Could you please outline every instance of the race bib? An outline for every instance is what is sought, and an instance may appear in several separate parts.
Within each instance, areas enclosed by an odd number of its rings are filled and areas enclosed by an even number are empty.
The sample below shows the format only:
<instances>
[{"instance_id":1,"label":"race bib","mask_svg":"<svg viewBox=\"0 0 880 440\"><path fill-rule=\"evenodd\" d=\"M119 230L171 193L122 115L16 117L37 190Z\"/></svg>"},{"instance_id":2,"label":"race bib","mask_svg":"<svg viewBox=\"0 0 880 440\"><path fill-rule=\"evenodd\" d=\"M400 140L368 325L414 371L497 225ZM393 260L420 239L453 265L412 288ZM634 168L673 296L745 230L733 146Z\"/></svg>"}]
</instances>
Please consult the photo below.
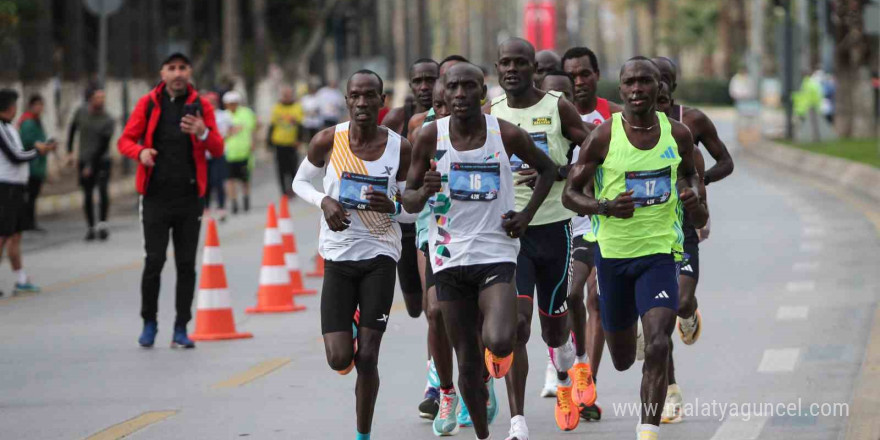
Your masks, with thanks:
<instances>
[{"instance_id":1,"label":"race bib","mask_svg":"<svg viewBox=\"0 0 880 440\"><path fill-rule=\"evenodd\" d=\"M491 201L498 198L500 187L500 165L496 163L451 163L450 168L449 181L450 197L455 200L484 201Z\"/></svg>"},{"instance_id":2,"label":"race bib","mask_svg":"<svg viewBox=\"0 0 880 440\"><path fill-rule=\"evenodd\" d=\"M536 146L542 151L549 156L549 149L546 132L535 132L529 134ZM514 154L510 159L511 169L514 173L522 170L529 169L529 165L525 163Z\"/></svg>"},{"instance_id":3,"label":"race bib","mask_svg":"<svg viewBox=\"0 0 880 440\"><path fill-rule=\"evenodd\" d=\"M629 171L625 173L625 178L627 191L633 190L632 198L636 207L650 206L664 203L669 200L671 193L671 167L667 167L663 169L648 171Z\"/></svg>"},{"instance_id":4,"label":"race bib","mask_svg":"<svg viewBox=\"0 0 880 440\"><path fill-rule=\"evenodd\" d=\"M366 197L369 187L372 186L374 191L382 192L387 194L388 190L388 177L379 177L359 174L348 172L343 172L340 180L339 201L345 208L360 210L370 210L370 204Z\"/></svg>"}]
</instances>

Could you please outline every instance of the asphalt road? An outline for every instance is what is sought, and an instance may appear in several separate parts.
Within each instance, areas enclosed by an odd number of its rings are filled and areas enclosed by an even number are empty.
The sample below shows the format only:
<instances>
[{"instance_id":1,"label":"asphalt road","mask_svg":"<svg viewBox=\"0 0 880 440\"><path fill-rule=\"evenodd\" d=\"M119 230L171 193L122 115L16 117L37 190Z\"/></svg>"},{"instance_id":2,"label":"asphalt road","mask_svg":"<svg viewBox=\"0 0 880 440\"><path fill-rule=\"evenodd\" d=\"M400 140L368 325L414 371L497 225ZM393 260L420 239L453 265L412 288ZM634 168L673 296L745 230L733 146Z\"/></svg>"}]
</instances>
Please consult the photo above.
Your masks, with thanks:
<instances>
[{"instance_id":1,"label":"asphalt road","mask_svg":"<svg viewBox=\"0 0 880 440\"><path fill-rule=\"evenodd\" d=\"M109 242L84 244L79 212L45 221L49 235L27 235L25 262L28 272L45 289L42 294L0 299L0 439L41 439L114 438L137 429L135 439L345 439L354 437L354 374L342 378L327 367L320 335L318 295L298 300L308 308L304 312L267 316L244 315L244 308L255 304L266 206L278 193L273 180L265 176L255 190L255 211L220 224L220 237L238 328L255 334L252 340L199 343L196 350L179 351L168 349L172 329L174 268L170 258L163 275L157 348L139 349L139 287L142 264L141 238L133 201L118 201ZM713 235L702 247L702 276L698 292L705 329L695 346L676 345L677 376L685 397L685 422L661 428L662 438L730 440L795 438L802 439L837 439L847 420L839 414L851 400L880 286L880 241L874 227L855 207L797 177L739 156L730 123L718 121L719 129L738 161L734 175L709 187ZM432 439L430 425L416 416L425 381L425 319L409 319L398 295L380 356L381 387L373 430L373 439ZM632 439L637 417L627 406L638 403L640 364L625 372L614 371L607 354L599 373L598 394L605 413L602 422L583 424L574 432L560 433L553 420L553 399L538 398L546 361L536 322L529 354L533 360L525 411L533 439ZM297 202L292 208L302 264L308 266L316 248L318 209ZM495 439L506 438L509 413L505 404L491 429ZM0 283L7 292L12 279L6 265L0 271ZM506 397L502 383L495 386L502 403ZM309 287L320 288L319 279L308 279ZM459 437L472 438L472 430L463 429Z\"/></svg>"}]
</instances>

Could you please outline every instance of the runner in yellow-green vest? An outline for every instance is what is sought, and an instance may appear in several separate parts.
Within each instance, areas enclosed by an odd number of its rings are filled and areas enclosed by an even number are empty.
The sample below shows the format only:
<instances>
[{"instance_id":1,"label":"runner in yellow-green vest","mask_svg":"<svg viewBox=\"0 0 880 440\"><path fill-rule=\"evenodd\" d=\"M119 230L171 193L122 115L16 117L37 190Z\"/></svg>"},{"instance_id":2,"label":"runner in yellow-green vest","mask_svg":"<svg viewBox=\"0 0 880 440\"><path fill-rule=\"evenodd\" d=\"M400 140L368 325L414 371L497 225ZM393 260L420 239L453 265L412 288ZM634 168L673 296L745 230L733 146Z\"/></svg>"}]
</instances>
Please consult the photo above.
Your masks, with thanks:
<instances>
[{"instance_id":1,"label":"runner in yellow-green vest","mask_svg":"<svg viewBox=\"0 0 880 440\"><path fill-rule=\"evenodd\" d=\"M684 208L695 227L702 227L708 219L708 211L697 193L698 177L695 169L693 140L687 127L657 112L655 107L661 72L653 61L643 57L634 57L623 65L620 75L620 95L625 104L623 112L602 123L583 146L579 157L573 168L563 196L564 205L582 215L592 215L594 232L598 243L595 258L599 289L600 310L607 345L616 370L627 370L635 362L637 322L641 317L646 346L641 394L643 411L638 429L638 438L643 440L659 439L660 413L648 408L660 408L665 400L670 337L674 326L678 307L678 271L683 239L682 226ZM583 189L593 180L596 196L588 195Z\"/></svg>"},{"instance_id":2,"label":"runner in yellow-green vest","mask_svg":"<svg viewBox=\"0 0 880 440\"><path fill-rule=\"evenodd\" d=\"M576 355L570 332L567 301L571 268L571 219L576 214L562 206L561 197L565 179L569 168L568 153L572 143L579 145L588 137L589 131L574 106L557 92L545 92L535 87L533 81L537 66L534 47L527 41L519 38L511 38L500 45L496 67L499 83L506 93L492 100L489 113L516 125L528 132L537 147L550 157L557 167L557 178L549 194L531 220L525 234L520 238L521 246L517 259L516 282L518 298L518 332L517 345L508 380L511 421L510 436L514 438L528 438L528 431L523 414L526 378L529 364L525 346L529 339L536 290L542 334L560 381L557 393L556 422L562 430L571 430L577 426L579 418L578 408L572 399L572 383L567 371L574 365ZM534 172L515 155L510 158L512 172L518 181L514 191L517 211L522 211L531 197L532 189L526 184L536 177Z\"/></svg>"},{"instance_id":3,"label":"runner in yellow-green vest","mask_svg":"<svg viewBox=\"0 0 880 440\"><path fill-rule=\"evenodd\" d=\"M241 97L239 93L234 91L224 93L222 100L231 119L232 124L225 140L225 154L229 169L228 178L226 182L228 198L232 201L232 213L237 215L239 207L236 190L237 185L242 188L244 213L250 210L250 185L249 181L250 171L253 166L254 134L257 123L254 112L241 104Z\"/></svg>"}]
</instances>

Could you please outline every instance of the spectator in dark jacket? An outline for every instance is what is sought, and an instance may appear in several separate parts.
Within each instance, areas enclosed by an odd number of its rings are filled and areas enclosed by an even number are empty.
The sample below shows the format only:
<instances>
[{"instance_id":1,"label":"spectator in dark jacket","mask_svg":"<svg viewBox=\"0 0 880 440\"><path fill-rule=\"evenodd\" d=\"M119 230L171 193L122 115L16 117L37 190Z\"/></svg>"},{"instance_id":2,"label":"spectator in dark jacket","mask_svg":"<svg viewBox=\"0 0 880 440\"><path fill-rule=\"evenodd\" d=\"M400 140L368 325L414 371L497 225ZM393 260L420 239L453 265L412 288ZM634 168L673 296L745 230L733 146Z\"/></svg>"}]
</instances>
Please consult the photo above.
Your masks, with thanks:
<instances>
[{"instance_id":1,"label":"spectator in dark jacket","mask_svg":"<svg viewBox=\"0 0 880 440\"><path fill-rule=\"evenodd\" d=\"M177 277L176 294L176 317L171 347L194 348L194 344L187 334L186 325L191 319L191 309L195 284L195 262L207 177L205 152L219 158L224 152L223 140L217 128L213 108L209 102L198 95L190 83L191 63L185 55L175 52L164 61L160 72L162 81L157 87L139 100L118 142L118 150L126 156L139 161L136 177L137 190L141 195L140 208L146 255L141 284L142 300L141 310L144 326L139 342L142 347L152 347L157 333L157 313L161 274L165 261L170 232L174 245Z\"/></svg>"},{"instance_id":2,"label":"spectator in dark jacket","mask_svg":"<svg viewBox=\"0 0 880 440\"><path fill-rule=\"evenodd\" d=\"M24 230L46 232L36 225L36 202L47 175L47 158L41 155L29 163L29 175L27 187L27 197L24 215ZM19 119L19 129L22 142L25 151L34 150L36 142L47 142L47 137L40 118L44 107L43 98L39 95L32 95L28 102L28 109Z\"/></svg>"}]
</instances>

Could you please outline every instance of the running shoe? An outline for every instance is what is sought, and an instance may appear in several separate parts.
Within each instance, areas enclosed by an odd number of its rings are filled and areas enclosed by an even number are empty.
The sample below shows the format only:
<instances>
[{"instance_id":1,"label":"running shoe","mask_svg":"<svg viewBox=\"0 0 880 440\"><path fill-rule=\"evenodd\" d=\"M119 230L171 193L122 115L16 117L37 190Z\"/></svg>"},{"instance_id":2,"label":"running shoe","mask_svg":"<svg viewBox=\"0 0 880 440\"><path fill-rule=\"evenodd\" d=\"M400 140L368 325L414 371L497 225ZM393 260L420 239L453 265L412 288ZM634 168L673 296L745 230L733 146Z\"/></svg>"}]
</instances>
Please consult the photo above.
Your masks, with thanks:
<instances>
[{"instance_id":1,"label":"running shoe","mask_svg":"<svg viewBox=\"0 0 880 440\"><path fill-rule=\"evenodd\" d=\"M551 361L548 358L547 366L545 374L545 380L543 388L541 391L541 397L556 397L556 389L559 384L557 372Z\"/></svg>"},{"instance_id":2,"label":"running shoe","mask_svg":"<svg viewBox=\"0 0 880 440\"><path fill-rule=\"evenodd\" d=\"M459 430L459 424L456 418L456 410L460 399L454 391L450 394L440 393L439 398L439 410L433 422L432 428L435 436L449 436L457 434Z\"/></svg>"},{"instance_id":3,"label":"running shoe","mask_svg":"<svg viewBox=\"0 0 880 440\"><path fill-rule=\"evenodd\" d=\"M143 329L138 341L140 346L145 348L149 348L153 347L155 340L156 335L158 332L157 321L146 321L144 325Z\"/></svg>"},{"instance_id":4,"label":"running shoe","mask_svg":"<svg viewBox=\"0 0 880 440\"><path fill-rule=\"evenodd\" d=\"M195 343L190 339L187 334L186 326L180 325L175 325L174 329L173 338L171 344L171 348L183 348L190 349L195 348Z\"/></svg>"},{"instance_id":5,"label":"running shoe","mask_svg":"<svg viewBox=\"0 0 880 440\"><path fill-rule=\"evenodd\" d=\"M42 290L37 286L29 282L24 283L16 283L14 287L13 294L26 293L38 293Z\"/></svg>"},{"instance_id":6,"label":"running shoe","mask_svg":"<svg viewBox=\"0 0 880 440\"><path fill-rule=\"evenodd\" d=\"M466 404L462 398L460 402L461 404L461 409L457 415L457 422L459 426L464 427L470 427L473 423Z\"/></svg>"},{"instance_id":7,"label":"running shoe","mask_svg":"<svg viewBox=\"0 0 880 440\"><path fill-rule=\"evenodd\" d=\"M566 372L575 364L576 354L574 344L570 337L562 346L548 349L550 356L552 362L557 371Z\"/></svg>"},{"instance_id":8,"label":"running shoe","mask_svg":"<svg viewBox=\"0 0 880 440\"><path fill-rule=\"evenodd\" d=\"M681 423L683 415L682 410L682 404L683 400L680 389L677 384L670 384L668 388L663 410L661 417L661 423L666 424L672 424Z\"/></svg>"},{"instance_id":9,"label":"running shoe","mask_svg":"<svg viewBox=\"0 0 880 440\"><path fill-rule=\"evenodd\" d=\"M569 372L569 376L572 378L574 387L573 396L578 408L582 408L590 406L595 402L597 395L596 389L593 380L590 365L586 363L576 363Z\"/></svg>"},{"instance_id":10,"label":"running shoe","mask_svg":"<svg viewBox=\"0 0 880 440\"><path fill-rule=\"evenodd\" d=\"M85 241L92 241L94 240L98 237L94 228L88 228L87 233L85 237Z\"/></svg>"},{"instance_id":11,"label":"running shoe","mask_svg":"<svg viewBox=\"0 0 880 440\"><path fill-rule=\"evenodd\" d=\"M701 333L702 321L699 309L697 309L691 318L678 318L678 324L677 326L682 342L687 345L692 345L698 340Z\"/></svg>"},{"instance_id":12,"label":"running shoe","mask_svg":"<svg viewBox=\"0 0 880 440\"><path fill-rule=\"evenodd\" d=\"M498 403L494 389L494 378L490 377L486 384L487 389L488 393L487 410L487 422L490 426L497 415L499 411Z\"/></svg>"},{"instance_id":13,"label":"running shoe","mask_svg":"<svg viewBox=\"0 0 880 440\"><path fill-rule=\"evenodd\" d=\"M107 224L104 222L99 222L97 226L97 231L98 239L102 241L103 241L107 240L109 236L109 232Z\"/></svg>"},{"instance_id":14,"label":"running shoe","mask_svg":"<svg viewBox=\"0 0 880 440\"><path fill-rule=\"evenodd\" d=\"M431 420L435 420L441 405L441 393L438 388L430 386L425 390L424 399L419 405L419 413L421 418Z\"/></svg>"},{"instance_id":15,"label":"running shoe","mask_svg":"<svg viewBox=\"0 0 880 440\"><path fill-rule=\"evenodd\" d=\"M645 357L645 343L641 321L639 319L638 324L636 346L636 360L643 361Z\"/></svg>"},{"instance_id":16,"label":"running shoe","mask_svg":"<svg viewBox=\"0 0 880 440\"><path fill-rule=\"evenodd\" d=\"M529 440L529 431L524 416L516 416L511 419L511 426L509 430L509 435L506 440Z\"/></svg>"},{"instance_id":17,"label":"running shoe","mask_svg":"<svg viewBox=\"0 0 880 440\"><path fill-rule=\"evenodd\" d=\"M601 420L602 412L601 408L598 403L599 402L594 402L593 404L584 408L580 408L580 417L587 421L597 421Z\"/></svg>"},{"instance_id":18,"label":"running shoe","mask_svg":"<svg viewBox=\"0 0 880 440\"><path fill-rule=\"evenodd\" d=\"M560 384L557 389L555 412L555 418L557 426L564 431L569 431L574 430L578 426L580 419L577 405L573 399L572 392L572 385L565 386Z\"/></svg>"},{"instance_id":19,"label":"running shoe","mask_svg":"<svg viewBox=\"0 0 880 440\"><path fill-rule=\"evenodd\" d=\"M505 357L498 357L492 353L487 348L485 351L485 362L488 370L491 376L497 379L499 379L505 376L511 367L513 358L513 353L512 353Z\"/></svg>"}]
</instances>

